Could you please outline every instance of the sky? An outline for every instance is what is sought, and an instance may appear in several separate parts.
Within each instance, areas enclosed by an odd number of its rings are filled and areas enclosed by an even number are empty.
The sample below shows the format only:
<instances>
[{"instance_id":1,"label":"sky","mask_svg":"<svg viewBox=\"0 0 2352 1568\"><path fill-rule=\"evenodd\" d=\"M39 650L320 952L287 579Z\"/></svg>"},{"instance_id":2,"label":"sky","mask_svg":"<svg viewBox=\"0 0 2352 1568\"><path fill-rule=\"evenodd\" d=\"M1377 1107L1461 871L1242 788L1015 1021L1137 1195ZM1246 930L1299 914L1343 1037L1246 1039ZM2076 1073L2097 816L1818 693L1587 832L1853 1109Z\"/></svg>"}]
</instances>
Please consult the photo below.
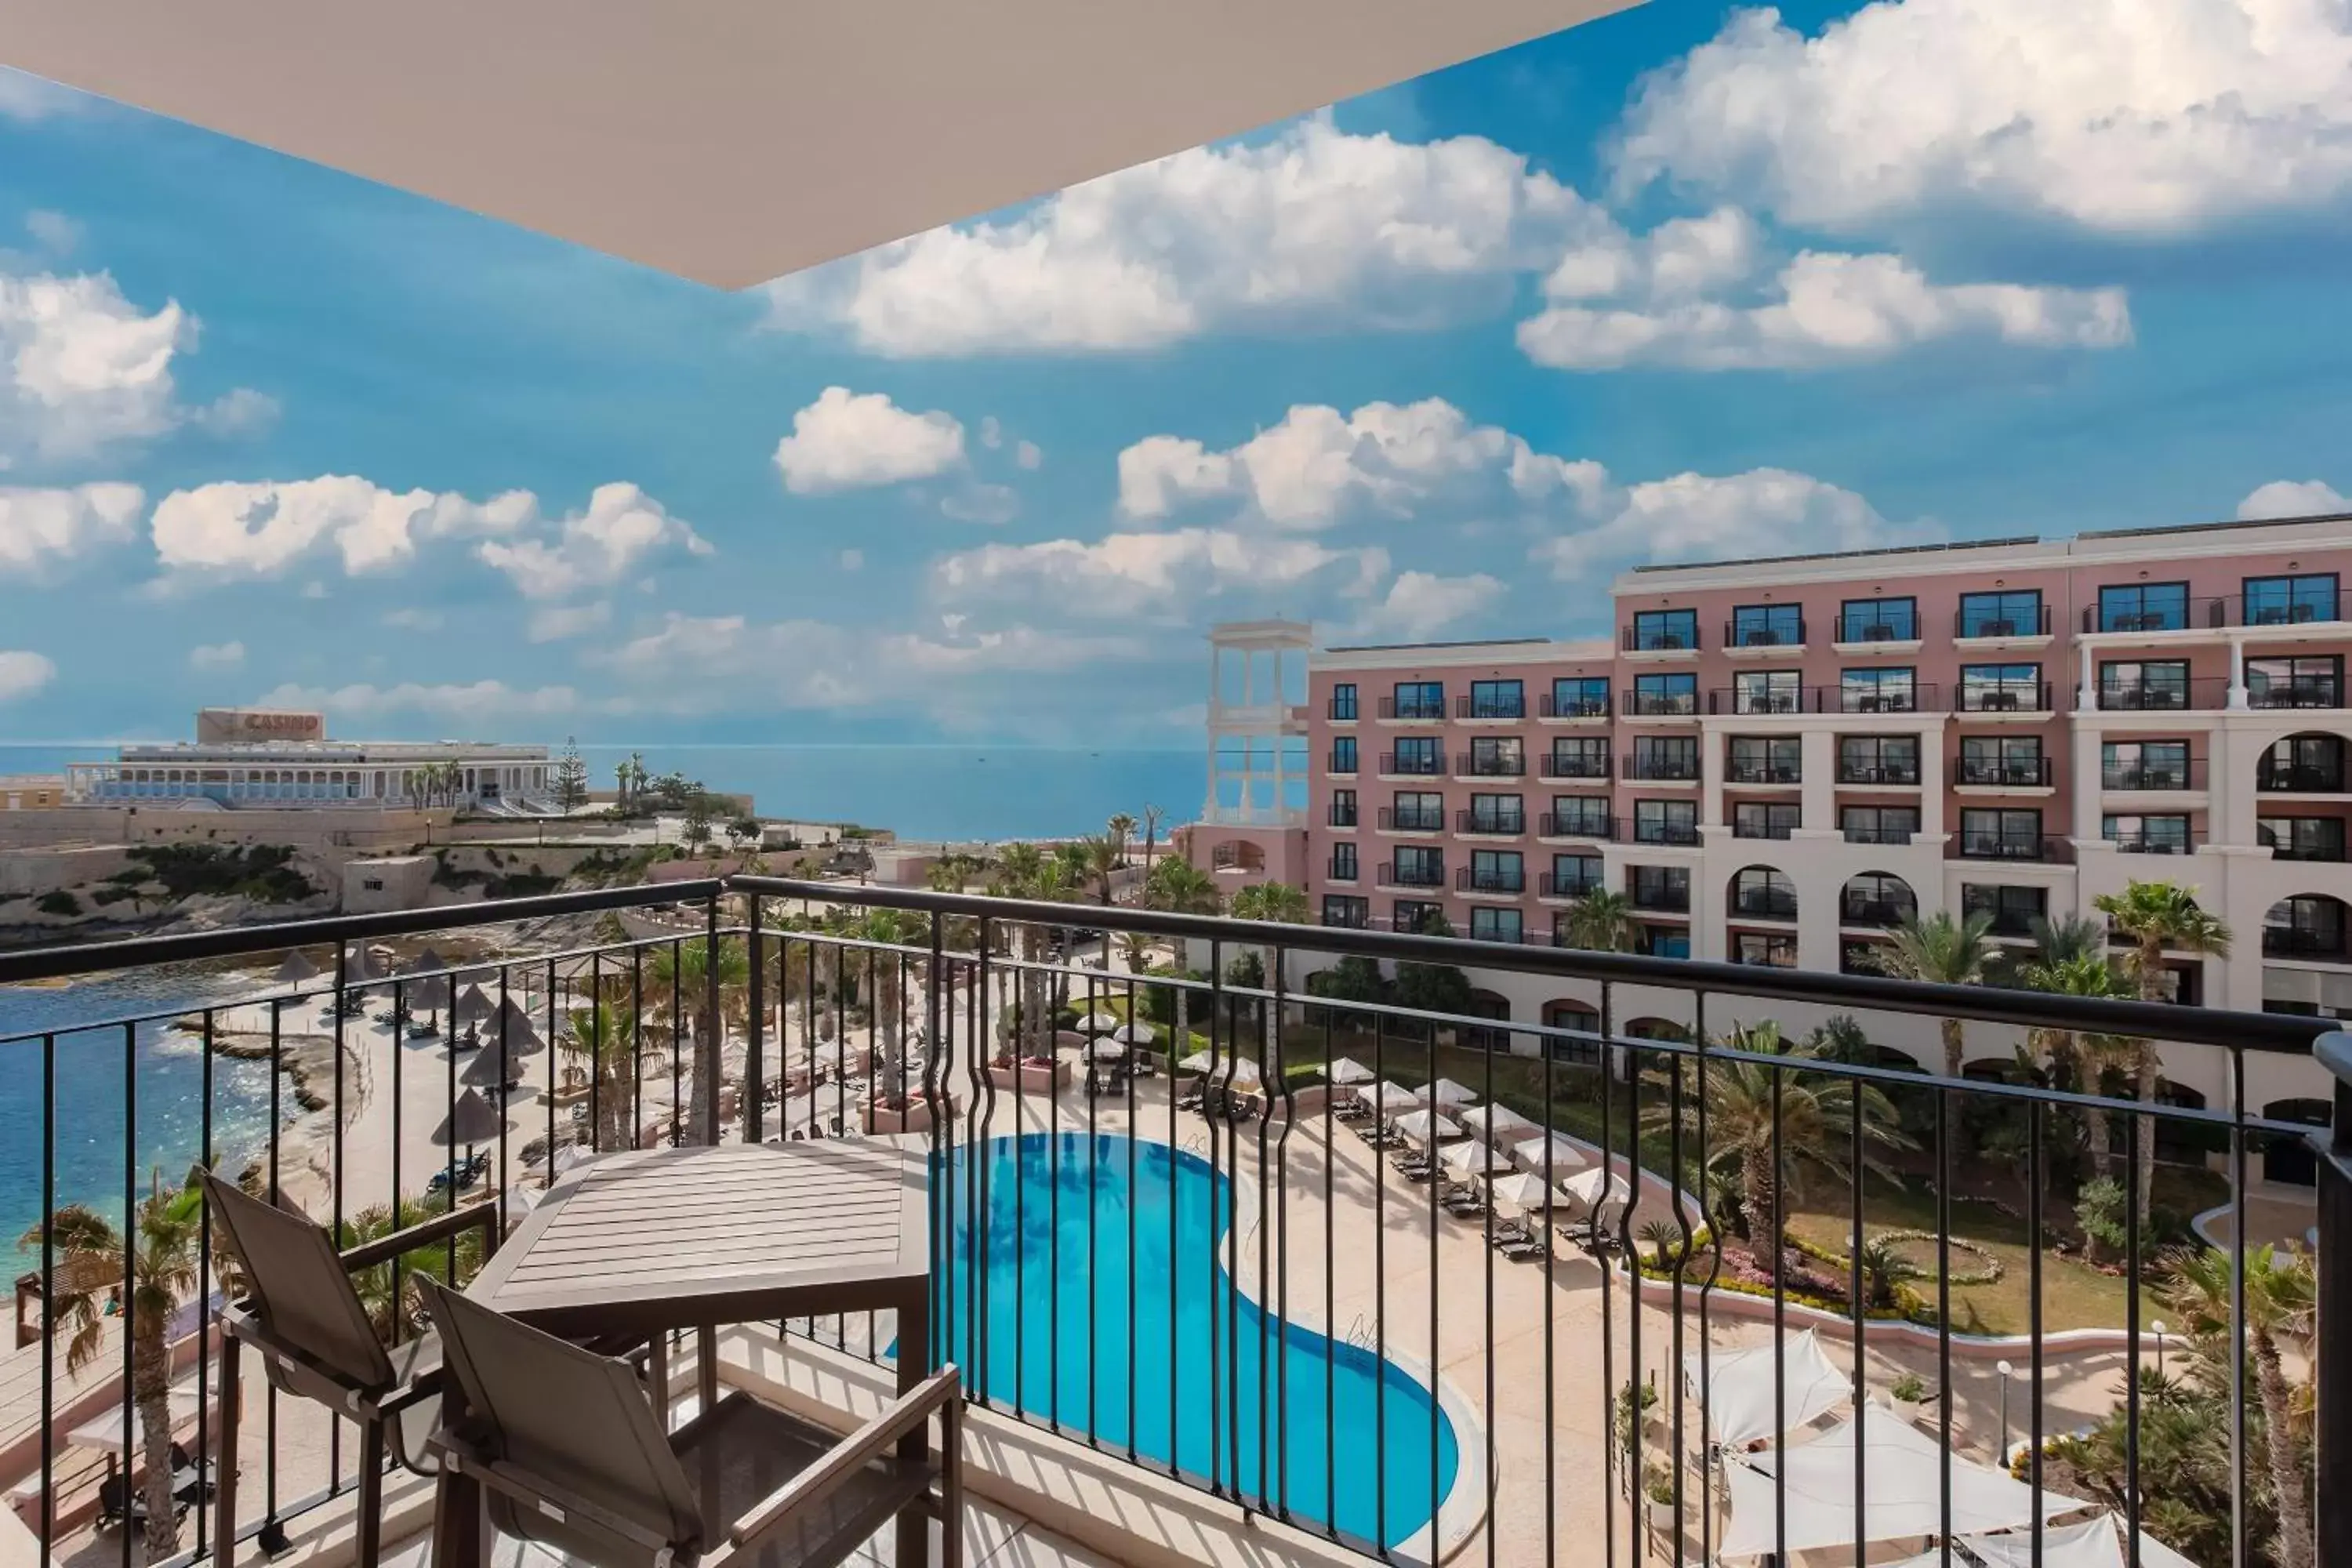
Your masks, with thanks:
<instances>
[{"instance_id":1,"label":"sky","mask_svg":"<svg viewBox=\"0 0 2352 1568\"><path fill-rule=\"evenodd\" d=\"M340 735L643 742L1188 744L1199 736L1210 623L1274 614L1313 619L1326 642L1603 633L1612 576L1633 564L2352 510L2352 0L1903 0L1752 9L1660 0L1552 37L741 293L723 294L336 173L0 70L0 742L183 736L200 704L323 705Z\"/></svg>"}]
</instances>

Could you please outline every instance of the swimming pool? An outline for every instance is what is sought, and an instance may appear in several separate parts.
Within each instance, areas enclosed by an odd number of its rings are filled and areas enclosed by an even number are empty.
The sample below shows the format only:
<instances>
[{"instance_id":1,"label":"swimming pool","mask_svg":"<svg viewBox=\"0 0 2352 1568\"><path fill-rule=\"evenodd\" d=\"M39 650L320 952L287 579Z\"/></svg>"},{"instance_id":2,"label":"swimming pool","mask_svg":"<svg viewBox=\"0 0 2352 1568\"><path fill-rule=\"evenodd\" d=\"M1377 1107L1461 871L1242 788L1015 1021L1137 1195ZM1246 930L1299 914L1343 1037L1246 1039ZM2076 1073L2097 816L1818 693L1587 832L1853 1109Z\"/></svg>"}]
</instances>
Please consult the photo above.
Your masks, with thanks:
<instances>
[{"instance_id":1,"label":"swimming pool","mask_svg":"<svg viewBox=\"0 0 2352 1568\"><path fill-rule=\"evenodd\" d=\"M1235 1290L1224 1271L1231 1183L1197 1155L1152 1142L1075 1131L995 1139L956 1152L948 1189L954 1264L943 1312L950 1354L990 1399L1095 1438L1104 1449L1168 1463L1199 1479L1213 1478L1265 1510L1286 1500L1294 1521L1320 1526L1336 1502L1338 1528L1359 1538L1397 1546L1431 1523L1435 1498L1450 1491L1459 1463L1457 1434L1422 1380L1368 1349L1278 1321Z\"/></svg>"}]
</instances>

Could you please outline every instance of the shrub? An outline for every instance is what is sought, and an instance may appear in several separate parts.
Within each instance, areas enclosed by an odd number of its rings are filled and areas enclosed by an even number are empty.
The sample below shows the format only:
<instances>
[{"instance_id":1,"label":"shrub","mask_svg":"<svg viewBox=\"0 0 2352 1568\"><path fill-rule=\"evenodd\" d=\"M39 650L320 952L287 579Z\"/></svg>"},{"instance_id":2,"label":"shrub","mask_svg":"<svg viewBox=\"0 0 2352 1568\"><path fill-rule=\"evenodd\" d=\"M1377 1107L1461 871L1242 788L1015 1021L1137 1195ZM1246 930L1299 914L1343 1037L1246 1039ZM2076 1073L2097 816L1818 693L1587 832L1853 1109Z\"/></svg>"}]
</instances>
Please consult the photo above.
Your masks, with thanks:
<instances>
[{"instance_id":1,"label":"shrub","mask_svg":"<svg viewBox=\"0 0 2352 1568\"><path fill-rule=\"evenodd\" d=\"M1889 1390L1891 1397L1896 1401L1906 1404L1916 1404L1923 1401L1927 1392L1925 1383L1916 1373L1906 1372L1895 1378Z\"/></svg>"},{"instance_id":2,"label":"shrub","mask_svg":"<svg viewBox=\"0 0 2352 1568\"><path fill-rule=\"evenodd\" d=\"M2121 1182L2105 1175L2083 1185L2075 1199L2076 1215L2094 1259L2104 1254L2119 1255L2125 1251L2129 1242L2126 1210L2127 1197Z\"/></svg>"},{"instance_id":3,"label":"shrub","mask_svg":"<svg viewBox=\"0 0 2352 1568\"><path fill-rule=\"evenodd\" d=\"M74 917L82 913L80 902L72 892L62 889L55 889L42 895L35 905L41 913L61 917Z\"/></svg>"}]
</instances>

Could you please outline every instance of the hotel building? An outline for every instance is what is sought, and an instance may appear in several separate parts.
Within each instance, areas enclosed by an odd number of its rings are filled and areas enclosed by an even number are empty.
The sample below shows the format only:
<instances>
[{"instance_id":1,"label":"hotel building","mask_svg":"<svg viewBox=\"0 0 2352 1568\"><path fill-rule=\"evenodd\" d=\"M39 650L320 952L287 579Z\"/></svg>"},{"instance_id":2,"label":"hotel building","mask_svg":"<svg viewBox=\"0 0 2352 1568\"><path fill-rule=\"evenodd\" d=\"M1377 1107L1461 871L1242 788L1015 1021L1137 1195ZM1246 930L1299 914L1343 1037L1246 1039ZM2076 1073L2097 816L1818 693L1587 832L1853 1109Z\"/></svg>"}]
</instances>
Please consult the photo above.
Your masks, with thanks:
<instances>
[{"instance_id":1,"label":"hotel building","mask_svg":"<svg viewBox=\"0 0 2352 1568\"><path fill-rule=\"evenodd\" d=\"M1213 795L1193 853L1230 883L1269 875L1300 883L1326 925L1414 930L1436 913L1465 937L1551 943L1578 896L1600 887L1628 895L1650 953L1750 964L1857 971L1908 912L1985 911L1999 941L2024 945L2032 918L2082 914L2136 878L2187 884L2238 936L2231 955L2175 962L2176 994L2189 1005L2352 1016L2346 653L2352 648L2352 519L2340 517L1971 542L1920 549L1637 569L1612 584L1613 636L1597 641L1510 640L1316 650L1308 658L1304 702L1250 715L1304 744L1310 777L1303 805L1277 826L1259 808L1237 821ZM1531 980L1498 981L1480 993L1480 1010L1516 1020L1586 1027L1598 1021L1599 995L1536 996ZM2310 1113L2301 1063L2249 1063L2283 1081L2247 1085L2250 1102ZM1626 989L1615 1027L1689 1026ZM1933 1060L1934 1025L1912 1018L1879 1043ZM2006 1058L2011 1047L1985 1028L1970 1057ZM2225 1084L2183 1081L2175 1089L2221 1103Z\"/></svg>"},{"instance_id":2,"label":"hotel building","mask_svg":"<svg viewBox=\"0 0 2352 1568\"><path fill-rule=\"evenodd\" d=\"M436 796L434 802L474 810L530 804L548 797L553 765L546 747L467 742L391 742L330 740L322 712L209 708L198 712L195 742L123 745L112 761L68 763L66 780L66 801L75 805L167 805L229 809L268 807L410 807L420 802L420 769L454 767L455 788Z\"/></svg>"}]
</instances>

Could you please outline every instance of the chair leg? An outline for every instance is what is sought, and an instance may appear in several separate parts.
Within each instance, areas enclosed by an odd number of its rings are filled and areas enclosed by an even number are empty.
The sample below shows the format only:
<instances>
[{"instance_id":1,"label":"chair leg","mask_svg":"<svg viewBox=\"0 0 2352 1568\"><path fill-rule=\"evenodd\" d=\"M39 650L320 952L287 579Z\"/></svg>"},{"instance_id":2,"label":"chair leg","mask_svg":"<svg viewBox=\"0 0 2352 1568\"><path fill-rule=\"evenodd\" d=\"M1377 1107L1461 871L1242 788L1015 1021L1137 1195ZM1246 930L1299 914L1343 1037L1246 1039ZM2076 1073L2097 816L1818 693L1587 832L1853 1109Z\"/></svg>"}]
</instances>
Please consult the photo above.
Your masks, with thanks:
<instances>
[{"instance_id":1,"label":"chair leg","mask_svg":"<svg viewBox=\"0 0 2352 1568\"><path fill-rule=\"evenodd\" d=\"M380 1417L363 1423L357 1502L358 1513L358 1568L379 1568L382 1536L385 1435L383 1419Z\"/></svg>"},{"instance_id":2,"label":"chair leg","mask_svg":"<svg viewBox=\"0 0 2352 1568\"><path fill-rule=\"evenodd\" d=\"M227 1568L234 1563L236 1542L238 1423L241 1392L239 1377L240 1342L233 1333L222 1334L218 1367L221 1404L216 1457L213 1459L215 1474L215 1518L212 1544L215 1562L221 1568Z\"/></svg>"},{"instance_id":3,"label":"chair leg","mask_svg":"<svg viewBox=\"0 0 2352 1568\"><path fill-rule=\"evenodd\" d=\"M940 1568L963 1568L963 1503L961 1476L961 1438L962 1413L961 1397L949 1400L940 1409L942 1449L940 1458L940 1500L939 1512L942 1533Z\"/></svg>"}]
</instances>

